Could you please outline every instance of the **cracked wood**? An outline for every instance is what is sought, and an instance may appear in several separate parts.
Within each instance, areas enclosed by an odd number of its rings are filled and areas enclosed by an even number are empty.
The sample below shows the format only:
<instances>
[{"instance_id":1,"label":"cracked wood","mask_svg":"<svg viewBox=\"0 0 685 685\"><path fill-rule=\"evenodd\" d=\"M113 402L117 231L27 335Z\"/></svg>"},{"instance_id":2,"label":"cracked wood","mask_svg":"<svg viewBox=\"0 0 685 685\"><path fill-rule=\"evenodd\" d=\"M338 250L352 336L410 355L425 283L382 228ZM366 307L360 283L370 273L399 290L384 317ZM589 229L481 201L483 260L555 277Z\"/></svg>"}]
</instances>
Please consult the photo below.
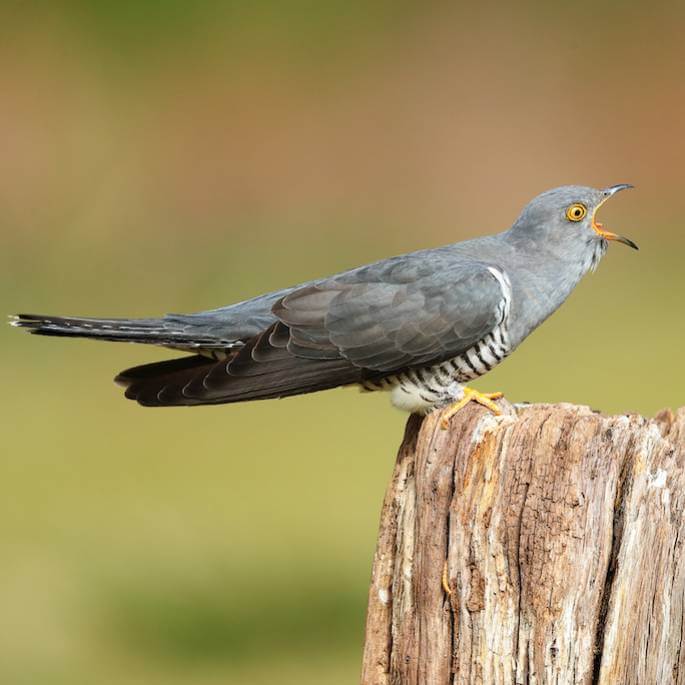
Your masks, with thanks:
<instances>
[{"instance_id":1,"label":"cracked wood","mask_svg":"<svg viewBox=\"0 0 685 685\"><path fill-rule=\"evenodd\" d=\"M440 430L441 413L410 418L383 506L369 598L362 678L363 685L517 684L685 683L685 655L682 649L685 584L684 527L685 491L685 409L648 419L638 416L603 416L584 407L568 405L531 405L515 409L504 402L505 413L498 418L473 405L453 417L448 430Z\"/></svg>"}]
</instances>

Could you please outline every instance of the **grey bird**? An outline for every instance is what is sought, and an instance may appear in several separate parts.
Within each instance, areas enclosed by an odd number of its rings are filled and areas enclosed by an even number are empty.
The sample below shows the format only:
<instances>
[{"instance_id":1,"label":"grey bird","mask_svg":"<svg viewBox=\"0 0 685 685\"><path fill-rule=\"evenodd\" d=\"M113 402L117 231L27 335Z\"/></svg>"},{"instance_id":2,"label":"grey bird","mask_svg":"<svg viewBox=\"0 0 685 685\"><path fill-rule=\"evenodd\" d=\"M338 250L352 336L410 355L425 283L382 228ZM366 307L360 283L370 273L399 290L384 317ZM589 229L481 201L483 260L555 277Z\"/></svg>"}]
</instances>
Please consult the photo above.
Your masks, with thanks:
<instances>
[{"instance_id":1,"label":"grey bird","mask_svg":"<svg viewBox=\"0 0 685 685\"><path fill-rule=\"evenodd\" d=\"M126 388L125 396L145 406L207 405L290 396L355 384L367 390L389 390L394 405L410 412L424 413L451 405L443 421L473 399L499 414L496 401L502 393L480 393L465 385L495 367L563 303L587 271L594 270L607 250L608 241L617 241L637 249L633 241L605 230L595 219L596 210L615 193L633 186L621 184L602 189L568 185L544 192L532 200L509 229L498 234L398 256L220 308L187 315L173 314L151 319L112 319L65 317L19 314L11 323L34 334L153 344L184 351L192 355L131 368L119 374L115 380Z\"/></svg>"}]
</instances>

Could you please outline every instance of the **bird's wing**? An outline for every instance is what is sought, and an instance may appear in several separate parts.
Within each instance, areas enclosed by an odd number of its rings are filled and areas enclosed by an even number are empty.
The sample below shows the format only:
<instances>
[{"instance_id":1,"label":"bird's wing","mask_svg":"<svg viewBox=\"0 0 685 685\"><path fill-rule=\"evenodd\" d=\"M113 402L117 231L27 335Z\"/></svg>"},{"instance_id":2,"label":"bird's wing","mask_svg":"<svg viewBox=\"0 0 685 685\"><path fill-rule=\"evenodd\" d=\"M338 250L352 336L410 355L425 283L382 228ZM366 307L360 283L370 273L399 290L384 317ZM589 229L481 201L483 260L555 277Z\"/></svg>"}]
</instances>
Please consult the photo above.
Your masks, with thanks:
<instances>
[{"instance_id":1,"label":"bird's wing","mask_svg":"<svg viewBox=\"0 0 685 685\"><path fill-rule=\"evenodd\" d=\"M225 361L181 359L130 369L119 375L118 381L127 387L127 396L147 406L224 403L301 394L362 381L366 378L382 376L402 369L436 363L457 356L482 339L501 322L505 314L505 299L501 284L486 263L438 253L430 257L411 255L384 261L295 289L280 298L273 306L274 323L233 351Z\"/></svg>"},{"instance_id":2,"label":"bird's wing","mask_svg":"<svg viewBox=\"0 0 685 685\"><path fill-rule=\"evenodd\" d=\"M486 263L448 256L435 256L432 260L403 258L381 263L293 291L274 304L273 313L289 330L288 351L296 357L315 360L346 359L355 366L377 372L389 372L411 366L421 366L457 356L482 339L500 323L504 315L504 295L501 283Z\"/></svg>"}]
</instances>

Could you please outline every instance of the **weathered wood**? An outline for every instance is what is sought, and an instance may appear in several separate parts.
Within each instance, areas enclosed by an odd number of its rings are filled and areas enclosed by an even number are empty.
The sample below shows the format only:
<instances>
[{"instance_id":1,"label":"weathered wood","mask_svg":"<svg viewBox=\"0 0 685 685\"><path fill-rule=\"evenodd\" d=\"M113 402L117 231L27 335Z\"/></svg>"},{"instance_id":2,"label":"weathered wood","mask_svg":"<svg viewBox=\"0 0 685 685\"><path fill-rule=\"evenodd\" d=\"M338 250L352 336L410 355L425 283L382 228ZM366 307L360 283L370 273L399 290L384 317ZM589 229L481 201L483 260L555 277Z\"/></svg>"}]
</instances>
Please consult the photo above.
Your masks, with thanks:
<instances>
[{"instance_id":1,"label":"weathered wood","mask_svg":"<svg viewBox=\"0 0 685 685\"><path fill-rule=\"evenodd\" d=\"M603 416L587 408L568 405L534 405L514 408L504 402L505 414L498 418L473 404L454 417L448 430L440 430L440 414L410 418L383 507L370 589L362 679L363 685L433 685L474 683L639 684L685 683L684 617L685 581L685 473L685 409L649 420L639 416Z\"/></svg>"}]
</instances>

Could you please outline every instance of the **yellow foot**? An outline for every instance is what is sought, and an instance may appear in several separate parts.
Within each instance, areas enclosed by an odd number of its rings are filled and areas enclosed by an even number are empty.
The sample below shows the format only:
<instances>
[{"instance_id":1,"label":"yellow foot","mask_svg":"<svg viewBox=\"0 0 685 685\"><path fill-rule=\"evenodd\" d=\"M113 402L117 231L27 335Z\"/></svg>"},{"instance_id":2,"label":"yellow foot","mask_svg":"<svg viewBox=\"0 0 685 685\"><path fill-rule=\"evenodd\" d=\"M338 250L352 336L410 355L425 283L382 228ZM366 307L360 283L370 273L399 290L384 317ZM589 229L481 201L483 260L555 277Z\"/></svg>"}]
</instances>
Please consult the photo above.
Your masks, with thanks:
<instances>
[{"instance_id":1,"label":"yellow foot","mask_svg":"<svg viewBox=\"0 0 685 685\"><path fill-rule=\"evenodd\" d=\"M464 395L460 400L450 406L443 416L441 422L441 429L448 429L450 418L471 401L474 401L486 407L496 415L501 415L501 410L493 400L503 397L503 392L487 393L483 393L468 387L464 387Z\"/></svg>"}]
</instances>

